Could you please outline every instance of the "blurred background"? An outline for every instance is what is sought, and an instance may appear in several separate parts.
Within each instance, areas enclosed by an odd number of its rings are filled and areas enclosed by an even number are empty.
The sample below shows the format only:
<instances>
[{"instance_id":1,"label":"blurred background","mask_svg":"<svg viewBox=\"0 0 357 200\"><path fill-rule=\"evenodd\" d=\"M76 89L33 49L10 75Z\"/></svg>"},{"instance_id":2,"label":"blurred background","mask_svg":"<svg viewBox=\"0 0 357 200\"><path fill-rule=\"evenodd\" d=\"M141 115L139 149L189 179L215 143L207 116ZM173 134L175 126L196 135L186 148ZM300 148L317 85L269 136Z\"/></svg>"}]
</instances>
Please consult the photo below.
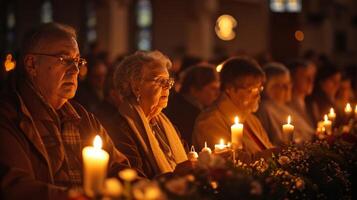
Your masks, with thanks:
<instances>
[{"instance_id":1,"label":"blurred background","mask_svg":"<svg viewBox=\"0 0 357 200\"><path fill-rule=\"evenodd\" d=\"M163 51L173 59L188 55L208 60L218 59L231 55L246 53L252 55L259 56L263 59L273 58L280 61L307 54L315 54L327 56L342 65L349 64L356 61L357 43L357 1L353 0L1 0L0 27L0 49L2 53L2 60L7 53L12 53L15 57L25 31L40 23L53 21L72 25L77 29L82 53L104 52L110 62L114 62L117 58L139 49L147 50L156 49Z\"/></svg>"}]
</instances>

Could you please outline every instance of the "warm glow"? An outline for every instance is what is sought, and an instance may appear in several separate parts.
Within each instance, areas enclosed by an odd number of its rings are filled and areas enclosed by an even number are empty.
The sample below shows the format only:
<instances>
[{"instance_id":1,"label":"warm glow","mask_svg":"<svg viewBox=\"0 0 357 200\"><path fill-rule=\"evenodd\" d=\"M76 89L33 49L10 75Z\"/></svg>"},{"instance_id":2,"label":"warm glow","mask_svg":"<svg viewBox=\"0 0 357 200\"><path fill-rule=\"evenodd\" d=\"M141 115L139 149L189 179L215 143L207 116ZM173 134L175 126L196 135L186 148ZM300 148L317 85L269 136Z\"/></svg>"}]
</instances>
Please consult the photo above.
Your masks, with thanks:
<instances>
[{"instance_id":1,"label":"warm glow","mask_svg":"<svg viewBox=\"0 0 357 200\"><path fill-rule=\"evenodd\" d=\"M221 39L226 41L234 39L236 35L234 31L234 29L237 25L237 21L230 15L222 15L217 19L215 29L217 36Z\"/></svg>"},{"instance_id":2,"label":"warm glow","mask_svg":"<svg viewBox=\"0 0 357 200\"><path fill-rule=\"evenodd\" d=\"M301 30L297 30L294 35L295 35L295 39L300 42L302 42L304 39L304 34Z\"/></svg>"},{"instance_id":3,"label":"warm glow","mask_svg":"<svg viewBox=\"0 0 357 200\"><path fill-rule=\"evenodd\" d=\"M234 119L235 124L238 124L239 123L239 119L237 115Z\"/></svg>"},{"instance_id":4,"label":"warm glow","mask_svg":"<svg viewBox=\"0 0 357 200\"><path fill-rule=\"evenodd\" d=\"M291 122L291 116L289 115L287 119L287 124L290 124Z\"/></svg>"},{"instance_id":5,"label":"warm glow","mask_svg":"<svg viewBox=\"0 0 357 200\"><path fill-rule=\"evenodd\" d=\"M217 64L216 70L218 73L221 72L223 65L223 63L222 63L218 65Z\"/></svg>"},{"instance_id":6,"label":"warm glow","mask_svg":"<svg viewBox=\"0 0 357 200\"><path fill-rule=\"evenodd\" d=\"M330 108L330 114L335 114L334 109L332 108Z\"/></svg>"},{"instance_id":7,"label":"warm glow","mask_svg":"<svg viewBox=\"0 0 357 200\"><path fill-rule=\"evenodd\" d=\"M347 113L351 113L352 112L352 108L350 104L351 103L347 103L345 109L346 114Z\"/></svg>"},{"instance_id":8,"label":"warm glow","mask_svg":"<svg viewBox=\"0 0 357 200\"><path fill-rule=\"evenodd\" d=\"M7 54L6 56L6 60L4 62L5 71L8 72L14 69L15 69L16 65L16 63L17 62L13 61L13 58L11 54Z\"/></svg>"},{"instance_id":9,"label":"warm glow","mask_svg":"<svg viewBox=\"0 0 357 200\"><path fill-rule=\"evenodd\" d=\"M355 107L355 111L354 111L356 115L357 113L357 104Z\"/></svg>"},{"instance_id":10,"label":"warm glow","mask_svg":"<svg viewBox=\"0 0 357 200\"><path fill-rule=\"evenodd\" d=\"M325 113L324 118L325 123L327 120L328 122L328 117Z\"/></svg>"},{"instance_id":11,"label":"warm glow","mask_svg":"<svg viewBox=\"0 0 357 200\"><path fill-rule=\"evenodd\" d=\"M96 135L93 142L93 145L95 149L101 149L102 147L102 141L99 135Z\"/></svg>"},{"instance_id":12,"label":"warm glow","mask_svg":"<svg viewBox=\"0 0 357 200\"><path fill-rule=\"evenodd\" d=\"M220 139L220 145L224 145L224 140L222 139Z\"/></svg>"}]
</instances>

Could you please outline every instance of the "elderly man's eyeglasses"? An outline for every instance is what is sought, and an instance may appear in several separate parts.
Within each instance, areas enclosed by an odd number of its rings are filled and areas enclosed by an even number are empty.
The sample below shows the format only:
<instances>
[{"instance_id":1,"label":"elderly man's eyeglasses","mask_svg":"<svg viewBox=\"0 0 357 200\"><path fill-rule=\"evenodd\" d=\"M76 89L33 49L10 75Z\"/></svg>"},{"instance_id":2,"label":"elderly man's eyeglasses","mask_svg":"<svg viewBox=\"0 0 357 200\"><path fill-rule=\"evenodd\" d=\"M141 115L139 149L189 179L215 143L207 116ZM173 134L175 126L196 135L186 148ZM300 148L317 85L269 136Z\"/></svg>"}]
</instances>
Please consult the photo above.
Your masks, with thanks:
<instances>
[{"instance_id":1,"label":"elderly man's eyeglasses","mask_svg":"<svg viewBox=\"0 0 357 200\"><path fill-rule=\"evenodd\" d=\"M81 67L85 66L87 63L88 62L84 59L79 57L77 58L72 58L64 56L58 55L45 54L39 53L30 53L34 55L47 56L57 58L60 62L62 64L65 66L69 66L74 65L80 68Z\"/></svg>"},{"instance_id":2,"label":"elderly man's eyeglasses","mask_svg":"<svg viewBox=\"0 0 357 200\"><path fill-rule=\"evenodd\" d=\"M156 84L160 86L164 89L171 89L173 86L175 82L173 78L156 78L158 79L149 80L147 81L152 81Z\"/></svg>"}]
</instances>

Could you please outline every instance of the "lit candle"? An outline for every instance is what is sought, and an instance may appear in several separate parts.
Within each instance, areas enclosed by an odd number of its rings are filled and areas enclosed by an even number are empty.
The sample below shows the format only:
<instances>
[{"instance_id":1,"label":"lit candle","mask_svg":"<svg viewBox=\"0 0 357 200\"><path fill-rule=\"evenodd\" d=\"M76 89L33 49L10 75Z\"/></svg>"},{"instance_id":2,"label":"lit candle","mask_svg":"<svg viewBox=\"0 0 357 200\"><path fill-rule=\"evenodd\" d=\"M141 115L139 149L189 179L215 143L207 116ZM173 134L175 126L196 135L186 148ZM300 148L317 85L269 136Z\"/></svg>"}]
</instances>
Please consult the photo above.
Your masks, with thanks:
<instances>
[{"instance_id":1,"label":"lit candle","mask_svg":"<svg viewBox=\"0 0 357 200\"><path fill-rule=\"evenodd\" d=\"M328 118L332 121L334 121L334 120L336 117L336 113L335 113L333 108L330 108L330 110L328 114Z\"/></svg>"},{"instance_id":2,"label":"lit candle","mask_svg":"<svg viewBox=\"0 0 357 200\"><path fill-rule=\"evenodd\" d=\"M352 111L352 107L351 107L350 103L347 103L344 110L345 112L345 114L350 115Z\"/></svg>"},{"instance_id":3,"label":"lit candle","mask_svg":"<svg viewBox=\"0 0 357 200\"><path fill-rule=\"evenodd\" d=\"M109 159L109 155L106 151L102 150L102 141L100 136L96 135L93 143L93 147L89 146L83 148L82 153L84 169L84 191L88 196L93 197L97 195L102 193L105 179L107 174L107 167Z\"/></svg>"},{"instance_id":4,"label":"lit candle","mask_svg":"<svg viewBox=\"0 0 357 200\"><path fill-rule=\"evenodd\" d=\"M214 148L215 153L218 153L226 150L227 149L227 145L224 144L224 140L222 139L220 139L220 143L219 144L215 144L215 150Z\"/></svg>"},{"instance_id":5,"label":"lit candle","mask_svg":"<svg viewBox=\"0 0 357 200\"><path fill-rule=\"evenodd\" d=\"M197 161L198 155L196 151L195 150L194 146L192 144L190 152L188 154L188 159L191 161Z\"/></svg>"},{"instance_id":6,"label":"lit candle","mask_svg":"<svg viewBox=\"0 0 357 200\"><path fill-rule=\"evenodd\" d=\"M294 127L291 123L291 116L289 115L287 119L287 124L285 124L282 126L284 134L292 134L294 130Z\"/></svg>"},{"instance_id":7,"label":"lit candle","mask_svg":"<svg viewBox=\"0 0 357 200\"><path fill-rule=\"evenodd\" d=\"M357 118L357 103L355 106L354 114L355 112L355 118Z\"/></svg>"},{"instance_id":8,"label":"lit candle","mask_svg":"<svg viewBox=\"0 0 357 200\"><path fill-rule=\"evenodd\" d=\"M208 152L210 155L212 153L211 149L208 147L207 146L207 142L205 142L205 144L204 148L202 148L201 152Z\"/></svg>"},{"instance_id":9,"label":"lit candle","mask_svg":"<svg viewBox=\"0 0 357 200\"><path fill-rule=\"evenodd\" d=\"M317 127L317 131L316 133L319 139L321 139L321 140L325 138L325 131L326 131L324 126L324 122L323 121L319 121Z\"/></svg>"},{"instance_id":10,"label":"lit candle","mask_svg":"<svg viewBox=\"0 0 357 200\"><path fill-rule=\"evenodd\" d=\"M239 119L237 115L234 120L235 122L231 127L231 141L232 147L238 149L242 149L243 147L242 143L243 137L243 124L241 123L239 123Z\"/></svg>"},{"instance_id":11,"label":"lit candle","mask_svg":"<svg viewBox=\"0 0 357 200\"><path fill-rule=\"evenodd\" d=\"M330 135L331 135L332 127L332 123L329 119L328 121L328 116L326 115L324 115L324 119L323 124L325 128L327 134Z\"/></svg>"}]
</instances>

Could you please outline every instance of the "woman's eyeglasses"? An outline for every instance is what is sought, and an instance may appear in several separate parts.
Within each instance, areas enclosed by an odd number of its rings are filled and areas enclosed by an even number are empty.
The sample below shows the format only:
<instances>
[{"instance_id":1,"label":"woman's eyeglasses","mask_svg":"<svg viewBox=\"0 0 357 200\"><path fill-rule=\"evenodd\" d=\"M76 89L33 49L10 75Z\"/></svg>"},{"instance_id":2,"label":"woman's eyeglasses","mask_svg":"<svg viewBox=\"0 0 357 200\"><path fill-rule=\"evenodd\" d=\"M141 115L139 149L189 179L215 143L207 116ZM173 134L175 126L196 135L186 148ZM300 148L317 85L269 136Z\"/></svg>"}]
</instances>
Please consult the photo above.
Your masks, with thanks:
<instances>
[{"instance_id":1,"label":"woman's eyeglasses","mask_svg":"<svg viewBox=\"0 0 357 200\"><path fill-rule=\"evenodd\" d=\"M79 58L72 58L60 55L43 54L41 53L30 53L30 54L43 56L47 56L57 58L60 62L62 64L65 66L69 66L74 65L80 68L86 65L87 63L87 61L83 58L77 57Z\"/></svg>"},{"instance_id":2,"label":"woman's eyeglasses","mask_svg":"<svg viewBox=\"0 0 357 200\"><path fill-rule=\"evenodd\" d=\"M152 81L156 84L160 86L164 89L171 89L173 86L175 82L173 78L156 78L158 79L149 80L147 81Z\"/></svg>"}]
</instances>

